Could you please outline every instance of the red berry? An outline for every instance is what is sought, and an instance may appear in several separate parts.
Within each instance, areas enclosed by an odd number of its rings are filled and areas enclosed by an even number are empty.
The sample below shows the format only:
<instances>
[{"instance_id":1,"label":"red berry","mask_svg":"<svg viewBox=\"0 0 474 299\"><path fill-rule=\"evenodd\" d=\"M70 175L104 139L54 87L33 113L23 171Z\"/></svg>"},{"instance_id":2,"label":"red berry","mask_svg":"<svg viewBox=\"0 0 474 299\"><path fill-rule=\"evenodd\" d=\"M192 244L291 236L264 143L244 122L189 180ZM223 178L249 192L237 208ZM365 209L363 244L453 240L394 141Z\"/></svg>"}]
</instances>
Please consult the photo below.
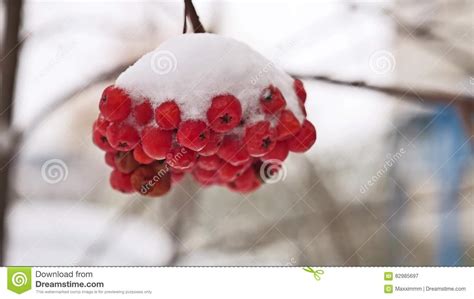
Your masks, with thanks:
<instances>
[{"instance_id":1,"label":"red berry","mask_svg":"<svg viewBox=\"0 0 474 299\"><path fill-rule=\"evenodd\" d=\"M229 131L234 128L240 123L242 115L242 109L240 103L238 99L232 95L220 95L222 96L217 96L212 99L212 103L210 107L207 112L207 118L210 126L213 130L217 132L224 133Z\"/></svg>"},{"instance_id":2,"label":"red berry","mask_svg":"<svg viewBox=\"0 0 474 299\"><path fill-rule=\"evenodd\" d=\"M209 142L210 132L205 122L197 120L189 120L181 123L178 130L177 135L177 139L179 144L194 151L199 151L203 149Z\"/></svg>"},{"instance_id":3,"label":"red berry","mask_svg":"<svg viewBox=\"0 0 474 299\"><path fill-rule=\"evenodd\" d=\"M222 144L217 153L220 158L231 164L236 166L244 164L251 159L243 142L235 135L228 135L224 137Z\"/></svg>"},{"instance_id":4,"label":"red berry","mask_svg":"<svg viewBox=\"0 0 474 299\"><path fill-rule=\"evenodd\" d=\"M276 127L277 132L277 136L276 139L278 140L282 140L290 138L297 135L301 128L300 122L298 120L290 110L283 110L280 115L279 118L278 123Z\"/></svg>"},{"instance_id":5,"label":"red berry","mask_svg":"<svg viewBox=\"0 0 474 299\"><path fill-rule=\"evenodd\" d=\"M300 104L300 107L302 111L304 116L307 117L307 112L305 106L302 104Z\"/></svg>"},{"instance_id":6,"label":"red berry","mask_svg":"<svg viewBox=\"0 0 474 299\"><path fill-rule=\"evenodd\" d=\"M110 144L106 136L102 134L97 130L96 130L94 131L93 132L93 143L98 147L103 150L107 152L111 151L115 151L113 147Z\"/></svg>"},{"instance_id":7,"label":"red berry","mask_svg":"<svg viewBox=\"0 0 474 299\"><path fill-rule=\"evenodd\" d=\"M129 96L121 89L113 86L109 86L104 90L99 104L99 108L102 114L107 120L112 121L117 121L124 120L130 114L131 108L131 100Z\"/></svg>"},{"instance_id":8,"label":"red berry","mask_svg":"<svg viewBox=\"0 0 474 299\"><path fill-rule=\"evenodd\" d=\"M228 184L229 188L236 191L243 193L248 193L253 191L257 189L261 184L261 183L255 172L255 171L252 167L250 168L249 168L235 179L236 180Z\"/></svg>"},{"instance_id":9,"label":"red berry","mask_svg":"<svg viewBox=\"0 0 474 299\"><path fill-rule=\"evenodd\" d=\"M106 152L105 155L105 160L106 164L113 168L115 168L115 152Z\"/></svg>"},{"instance_id":10,"label":"red berry","mask_svg":"<svg viewBox=\"0 0 474 299\"><path fill-rule=\"evenodd\" d=\"M253 167L248 167L243 173L239 175L235 182L237 186L241 186L243 187L245 185L249 186L254 184L255 182L259 183L260 181L259 177L257 175L256 169Z\"/></svg>"},{"instance_id":11,"label":"red berry","mask_svg":"<svg viewBox=\"0 0 474 299\"><path fill-rule=\"evenodd\" d=\"M317 135L316 130L312 123L307 120L304 120L302 127L299 133L293 138L288 140L288 147L290 151L295 152L304 152L311 148L311 146L315 143Z\"/></svg>"},{"instance_id":12,"label":"red berry","mask_svg":"<svg viewBox=\"0 0 474 299\"><path fill-rule=\"evenodd\" d=\"M163 160L156 160L152 163L149 166L153 168L158 174L159 176L163 176L165 172L166 173L169 172L173 169L170 169L168 164L167 164L165 159L161 159Z\"/></svg>"},{"instance_id":13,"label":"red berry","mask_svg":"<svg viewBox=\"0 0 474 299\"><path fill-rule=\"evenodd\" d=\"M275 138L275 130L270 127L270 123L267 121L259 121L246 128L244 140L247 150L250 155L254 157L259 157L264 155L271 151L274 147L276 143Z\"/></svg>"},{"instance_id":14,"label":"red berry","mask_svg":"<svg viewBox=\"0 0 474 299\"><path fill-rule=\"evenodd\" d=\"M197 156L196 152L193 151L184 147L174 147L167 155L166 161L168 165L174 169L181 170L185 170L189 169L193 167L196 161Z\"/></svg>"},{"instance_id":15,"label":"red berry","mask_svg":"<svg viewBox=\"0 0 474 299\"><path fill-rule=\"evenodd\" d=\"M260 97L260 103L263 111L268 114L273 114L281 110L286 106L286 102L280 90L272 85L270 85L270 86L264 89Z\"/></svg>"},{"instance_id":16,"label":"red berry","mask_svg":"<svg viewBox=\"0 0 474 299\"><path fill-rule=\"evenodd\" d=\"M129 151L133 149L138 143L140 139L139 135L136 129L129 125L124 123L112 123L107 129L106 136L111 146L117 150L122 151Z\"/></svg>"},{"instance_id":17,"label":"red berry","mask_svg":"<svg viewBox=\"0 0 474 299\"><path fill-rule=\"evenodd\" d=\"M201 156L211 156L216 154L220 147L224 136L211 130L210 132L209 141L205 147L201 150L200 149L199 153Z\"/></svg>"},{"instance_id":18,"label":"red berry","mask_svg":"<svg viewBox=\"0 0 474 299\"><path fill-rule=\"evenodd\" d=\"M133 151L133 156L135 159L137 161L142 164L149 164L153 162L154 160L154 159L150 157L145 153L141 144L138 144Z\"/></svg>"},{"instance_id":19,"label":"red berry","mask_svg":"<svg viewBox=\"0 0 474 299\"><path fill-rule=\"evenodd\" d=\"M146 166L141 166L134 171L131 176L131 183L134 189L143 195L150 196L161 196L165 194L170 190L171 186L171 173L164 168L164 166L160 167L154 167L150 165L144 165ZM164 163L161 165L165 165Z\"/></svg>"},{"instance_id":20,"label":"red berry","mask_svg":"<svg viewBox=\"0 0 474 299\"><path fill-rule=\"evenodd\" d=\"M166 154L170 151L172 143L172 132L168 131L155 127L145 127L142 133L142 146L143 150L148 156L153 158L157 160L162 160L166 158Z\"/></svg>"},{"instance_id":21,"label":"red berry","mask_svg":"<svg viewBox=\"0 0 474 299\"><path fill-rule=\"evenodd\" d=\"M232 181L241 173L247 169L250 164L248 163L242 165L236 166L233 165L229 163L224 163L217 169L217 173L220 179L224 182L228 182Z\"/></svg>"},{"instance_id":22,"label":"red berry","mask_svg":"<svg viewBox=\"0 0 474 299\"><path fill-rule=\"evenodd\" d=\"M215 170L219 168L219 167L225 162L216 155L212 155L214 156L200 156L198 160L197 161L197 165L201 168L207 170Z\"/></svg>"},{"instance_id":23,"label":"red berry","mask_svg":"<svg viewBox=\"0 0 474 299\"><path fill-rule=\"evenodd\" d=\"M106 134L106 130L110 123L110 122L105 119L102 115L99 115L97 119L94 123L93 125L93 129L95 132L95 130L99 131L102 135L105 135Z\"/></svg>"},{"instance_id":24,"label":"red berry","mask_svg":"<svg viewBox=\"0 0 474 299\"><path fill-rule=\"evenodd\" d=\"M134 190L131 183L131 178L130 174L124 174L117 170L113 170L111 173L109 181L112 188L121 192L126 193L132 193L135 191Z\"/></svg>"},{"instance_id":25,"label":"red berry","mask_svg":"<svg viewBox=\"0 0 474 299\"><path fill-rule=\"evenodd\" d=\"M132 152L120 152L120 151L115 154L114 161L117 170L118 170L123 173L130 173L140 166L140 165L134 158Z\"/></svg>"},{"instance_id":26,"label":"red berry","mask_svg":"<svg viewBox=\"0 0 474 299\"><path fill-rule=\"evenodd\" d=\"M171 175L172 184L173 183L177 183L181 181L184 177L185 173L184 172L176 171L177 170L172 170Z\"/></svg>"},{"instance_id":27,"label":"red berry","mask_svg":"<svg viewBox=\"0 0 474 299\"><path fill-rule=\"evenodd\" d=\"M133 114L136 120L139 125L145 125L149 123L153 116L153 110L151 105L149 101L145 101L139 104L134 107Z\"/></svg>"},{"instance_id":28,"label":"red berry","mask_svg":"<svg viewBox=\"0 0 474 299\"><path fill-rule=\"evenodd\" d=\"M306 100L307 95L302 81L298 79L295 79L294 82L294 89L300 101L304 104Z\"/></svg>"},{"instance_id":29,"label":"red berry","mask_svg":"<svg viewBox=\"0 0 474 299\"><path fill-rule=\"evenodd\" d=\"M279 141L281 142L277 142L277 143L273 150L261 157L261 160L265 161L272 160L284 161L287 157L289 153L289 151L288 146L286 141Z\"/></svg>"},{"instance_id":30,"label":"red berry","mask_svg":"<svg viewBox=\"0 0 474 299\"><path fill-rule=\"evenodd\" d=\"M155 113L155 119L160 128L166 130L171 130L177 128L181 120L181 113L179 108L177 104L173 101L168 101L161 104L156 108Z\"/></svg>"},{"instance_id":31,"label":"red berry","mask_svg":"<svg viewBox=\"0 0 474 299\"><path fill-rule=\"evenodd\" d=\"M207 186L211 185L216 182L217 178L216 172L214 171L205 170L198 167L193 170L192 174L195 179L203 186Z\"/></svg>"}]
</instances>

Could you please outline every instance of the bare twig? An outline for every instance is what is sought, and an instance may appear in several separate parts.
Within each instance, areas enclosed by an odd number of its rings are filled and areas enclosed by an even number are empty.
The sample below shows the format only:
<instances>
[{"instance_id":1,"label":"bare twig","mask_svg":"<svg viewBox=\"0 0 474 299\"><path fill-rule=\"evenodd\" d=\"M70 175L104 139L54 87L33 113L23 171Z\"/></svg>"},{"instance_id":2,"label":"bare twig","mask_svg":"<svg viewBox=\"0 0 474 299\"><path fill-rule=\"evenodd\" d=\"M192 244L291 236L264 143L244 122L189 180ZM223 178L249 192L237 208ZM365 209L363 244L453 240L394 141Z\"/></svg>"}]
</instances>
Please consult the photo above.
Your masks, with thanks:
<instances>
[{"instance_id":1,"label":"bare twig","mask_svg":"<svg viewBox=\"0 0 474 299\"><path fill-rule=\"evenodd\" d=\"M474 123L473 119L474 109L474 103L467 103L459 105L458 110L465 129L468 135L468 137L474 137ZM474 148L474 139L471 139L471 143Z\"/></svg>"},{"instance_id":2,"label":"bare twig","mask_svg":"<svg viewBox=\"0 0 474 299\"><path fill-rule=\"evenodd\" d=\"M25 139L27 135L30 135L35 129L39 127L38 124L39 124L60 108L71 99L78 95L85 90L95 85L115 78L129 66L135 62L139 57L134 57L129 60L99 74L92 79L85 83L79 86L75 89L59 98L37 115L34 120L30 122L30 125L23 130L22 139Z\"/></svg>"},{"instance_id":3,"label":"bare twig","mask_svg":"<svg viewBox=\"0 0 474 299\"><path fill-rule=\"evenodd\" d=\"M181 33L185 34L187 31L187 19L188 11L188 7L185 2L184 9L184 13L183 20L184 18L183 28L183 32Z\"/></svg>"},{"instance_id":4,"label":"bare twig","mask_svg":"<svg viewBox=\"0 0 474 299\"><path fill-rule=\"evenodd\" d=\"M12 144L9 146L11 153L8 157L0 159L0 170L5 171L18 154L18 149L22 143L26 141L31 134L37 129L41 127L40 124L72 99L84 91L99 83L107 81L117 77L122 72L132 63L137 60L137 56L128 61L103 72L99 74L94 78L86 83L81 85L70 92L62 96L56 100L39 113L26 127L20 129L12 127L9 128L6 135L10 137Z\"/></svg>"},{"instance_id":5,"label":"bare twig","mask_svg":"<svg viewBox=\"0 0 474 299\"><path fill-rule=\"evenodd\" d=\"M472 116L474 112L474 96L467 94L459 94L451 93L439 90L430 90L420 89L416 90L412 88L405 88L394 86L383 86L371 85L362 81L347 81L335 79L324 76L303 76L293 75L293 77L297 77L303 79L315 80L332 84L366 89L384 93L393 96L398 99L405 100L419 100L423 102L427 101L431 103L446 105L454 105L457 109L460 115L460 118L469 136L473 136L474 132L474 125L472 120ZM471 144L474 149L474 139Z\"/></svg>"},{"instance_id":6,"label":"bare twig","mask_svg":"<svg viewBox=\"0 0 474 299\"><path fill-rule=\"evenodd\" d=\"M347 264L355 266L360 265L359 257L352 254L356 251L356 247L353 242L353 237L351 233L350 227L345 218L339 216L343 209L322 181L318 186L319 186L317 197L323 206L324 213L320 213L323 218L324 216L324 222L327 223L329 231L330 231L329 236L334 247L341 257L345 260ZM311 177L320 179L321 177L316 167L306 155L302 155L309 165L310 165Z\"/></svg>"},{"instance_id":7,"label":"bare twig","mask_svg":"<svg viewBox=\"0 0 474 299\"><path fill-rule=\"evenodd\" d=\"M436 54L442 56L443 60L462 70L467 75L474 73L474 65L472 62L472 54L448 40L449 38L438 33L431 28L429 24L416 26L403 21L402 19L397 17L394 13L389 14L395 19L397 27L399 28L399 32L411 38L414 38L418 41L416 45ZM465 28L462 38L470 32L469 28ZM441 47L440 45L445 45L445 48ZM449 48L447 53L446 47Z\"/></svg>"},{"instance_id":8,"label":"bare twig","mask_svg":"<svg viewBox=\"0 0 474 299\"><path fill-rule=\"evenodd\" d=\"M204 33L206 32L201 22L194 6L192 2L192 0L184 0L185 6L185 25L186 23L186 17L187 15L190 19L191 23L192 24L194 33ZM186 29L186 24L184 27L184 33Z\"/></svg>"},{"instance_id":9,"label":"bare twig","mask_svg":"<svg viewBox=\"0 0 474 299\"><path fill-rule=\"evenodd\" d=\"M419 100L442 104L449 104L453 103L457 104L466 103L474 103L474 96L466 94L458 94L437 90L418 89L398 87L396 86L386 86L372 85L362 81L348 81L330 78L331 77L315 75L317 76L300 75L294 74L293 77L301 78L302 79L315 80L332 84L366 89L380 92L397 97L401 99L412 100Z\"/></svg>"},{"instance_id":10,"label":"bare twig","mask_svg":"<svg viewBox=\"0 0 474 299\"><path fill-rule=\"evenodd\" d=\"M453 65L462 70L465 74L469 75L473 73L474 69L470 52L454 43L448 40L453 36L446 36L437 32L436 27L446 28L447 22L437 19L433 16L420 23L409 22L406 17L402 17L392 8L374 8L389 17L394 21L394 24L397 28L399 33L417 41L416 45L422 47L431 52L437 52L443 56L443 60ZM462 36L457 37L463 39L470 31L471 23L453 25L453 20L449 18L449 27L456 26L458 31L463 32ZM373 6L356 3L351 3L351 6L358 9L373 10ZM440 47L439 44L449 46L449 51ZM445 8L449 3L443 3ZM448 52L452 55L447 56Z\"/></svg>"},{"instance_id":11,"label":"bare twig","mask_svg":"<svg viewBox=\"0 0 474 299\"><path fill-rule=\"evenodd\" d=\"M17 70L19 51L20 46L19 31L21 20L21 16L23 0L5 0L6 14L6 29L4 47L2 51L2 88L0 100L0 122L7 128L11 126L15 84L17 75ZM6 221L5 217L10 195L10 180L11 173L7 163L12 155L15 147L10 144L4 152L0 152L0 167L2 167L2 173L0 173L0 265L4 265L6 241ZM11 144L14 140L8 140Z\"/></svg>"}]
</instances>

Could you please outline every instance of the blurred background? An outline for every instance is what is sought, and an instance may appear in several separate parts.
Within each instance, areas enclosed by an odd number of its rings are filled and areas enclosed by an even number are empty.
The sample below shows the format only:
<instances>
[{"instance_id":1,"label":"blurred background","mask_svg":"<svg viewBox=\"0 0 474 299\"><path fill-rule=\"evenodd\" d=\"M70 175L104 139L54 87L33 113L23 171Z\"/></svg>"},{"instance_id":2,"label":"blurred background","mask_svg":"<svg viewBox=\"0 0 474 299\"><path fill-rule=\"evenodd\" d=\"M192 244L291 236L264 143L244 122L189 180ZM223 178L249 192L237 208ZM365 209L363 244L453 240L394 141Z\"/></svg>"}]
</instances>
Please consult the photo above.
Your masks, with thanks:
<instances>
[{"instance_id":1,"label":"blurred background","mask_svg":"<svg viewBox=\"0 0 474 299\"><path fill-rule=\"evenodd\" d=\"M318 139L314 147L303 155L291 155L285 163L286 177L247 196L230 192L222 187L201 188L187 177L165 197L153 199L121 194L111 189L108 182L109 169L100 150L91 143L91 126L97 116L99 95L126 67L170 37L182 34L184 3L180 1L3 1L0 7L2 91L0 110L0 204L2 264L11 265L433 265L474 265L474 169L473 165L474 69L474 0L289 1L193 1L205 30L245 42L294 76L303 79L308 95L308 117L318 128Z\"/></svg>"}]
</instances>

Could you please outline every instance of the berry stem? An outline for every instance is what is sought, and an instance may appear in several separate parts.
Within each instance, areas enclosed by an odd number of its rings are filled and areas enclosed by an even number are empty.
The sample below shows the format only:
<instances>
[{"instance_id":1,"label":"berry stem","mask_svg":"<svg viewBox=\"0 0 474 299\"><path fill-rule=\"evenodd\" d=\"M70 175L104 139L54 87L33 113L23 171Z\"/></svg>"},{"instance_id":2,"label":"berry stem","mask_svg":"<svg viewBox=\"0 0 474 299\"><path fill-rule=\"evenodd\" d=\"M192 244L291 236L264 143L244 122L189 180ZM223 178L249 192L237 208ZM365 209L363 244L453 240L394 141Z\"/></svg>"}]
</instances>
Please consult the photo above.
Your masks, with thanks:
<instances>
[{"instance_id":1,"label":"berry stem","mask_svg":"<svg viewBox=\"0 0 474 299\"><path fill-rule=\"evenodd\" d=\"M184 11L184 15L183 20L184 20L183 27L183 32L181 33L185 34L187 31L187 6L185 1Z\"/></svg>"},{"instance_id":2,"label":"berry stem","mask_svg":"<svg viewBox=\"0 0 474 299\"><path fill-rule=\"evenodd\" d=\"M186 33L187 29L187 24L186 19L188 16L190 20L193 27L194 34L195 33L204 33L206 32L200 20L196 10L192 2L192 0L184 0L185 6L185 13L184 18L183 33Z\"/></svg>"}]
</instances>

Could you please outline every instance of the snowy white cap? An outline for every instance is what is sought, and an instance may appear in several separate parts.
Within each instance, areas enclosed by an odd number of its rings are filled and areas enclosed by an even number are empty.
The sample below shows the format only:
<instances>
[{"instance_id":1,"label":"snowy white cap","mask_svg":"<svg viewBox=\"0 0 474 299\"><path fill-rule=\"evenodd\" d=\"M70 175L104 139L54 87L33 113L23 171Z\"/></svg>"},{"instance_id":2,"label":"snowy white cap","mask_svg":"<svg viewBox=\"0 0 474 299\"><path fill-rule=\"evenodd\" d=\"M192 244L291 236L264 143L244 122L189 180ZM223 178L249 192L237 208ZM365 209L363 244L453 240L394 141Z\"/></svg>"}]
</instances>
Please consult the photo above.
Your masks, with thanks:
<instances>
[{"instance_id":1,"label":"snowy white cap","mask_svg":"<svg viewBox=\"0 0 474 299\"><path fill-rule=\"evenodd\" d=\"M278 87L282 93L287 103L287 109L291 110L300 122L304 121L304 116L299 105L296 93L293 88L293 79L270 61L246 45L233 39L213 34L184 34L173 38L166 41L153 51L146 54L119 76L116 82L117 86L127 91L134 100L141 101L146 98L156 107L161 103L173 99L180 107L182 119L200 119L206 121L206 113L214 96L225 94L231 94L237 97L241 102L244 120L249 123L265 119L260 107L259 98L263 90L270 85Z\"/></svg>"}]
</instances>

